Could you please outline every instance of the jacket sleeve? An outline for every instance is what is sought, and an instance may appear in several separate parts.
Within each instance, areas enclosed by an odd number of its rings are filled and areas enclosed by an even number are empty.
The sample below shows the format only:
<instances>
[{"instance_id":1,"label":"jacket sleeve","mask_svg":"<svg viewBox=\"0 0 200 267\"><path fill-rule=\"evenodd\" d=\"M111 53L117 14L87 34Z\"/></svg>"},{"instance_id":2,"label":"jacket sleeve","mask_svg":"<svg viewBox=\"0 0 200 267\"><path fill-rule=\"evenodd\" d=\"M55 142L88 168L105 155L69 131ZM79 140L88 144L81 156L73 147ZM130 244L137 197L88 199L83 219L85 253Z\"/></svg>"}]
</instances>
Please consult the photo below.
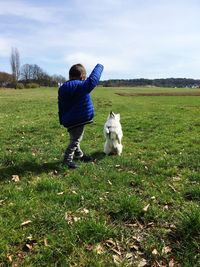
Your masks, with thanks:
<instances>
[{"instance_id":1,"label":"jacket sleeve","mask_svg":"<svg viewBox=\"0 0 200 267\"><path fill-rule=\"evenodd\" d=\"M62 115L63 113L60 101L60 97L58 95L58 112L59 122L62 126Z\"/></svg>"},{"instance_id":2,"label":"jacket sleeve","mask_svg":"<svg viewBox=\"0 0 200 267\"><path fill-rule=\"evenodd\" d=\"M103 65L99 64L97 64L93 70L88 78L84 81L83 81L82 85L82 89L87 93L90 93L95 87L99 82L100 78L104 68Z\"/></svg>"}]
</instances>

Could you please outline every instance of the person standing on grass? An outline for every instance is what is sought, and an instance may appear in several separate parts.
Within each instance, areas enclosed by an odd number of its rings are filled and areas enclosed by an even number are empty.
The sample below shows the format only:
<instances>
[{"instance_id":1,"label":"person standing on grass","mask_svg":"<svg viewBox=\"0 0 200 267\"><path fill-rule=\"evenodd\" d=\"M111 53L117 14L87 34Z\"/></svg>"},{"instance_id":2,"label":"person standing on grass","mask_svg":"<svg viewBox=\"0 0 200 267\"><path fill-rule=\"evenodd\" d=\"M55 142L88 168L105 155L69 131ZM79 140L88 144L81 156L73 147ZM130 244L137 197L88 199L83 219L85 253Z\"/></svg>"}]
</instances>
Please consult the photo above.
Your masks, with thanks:
<instances>
[{"instance_id":1,"label":"person standing on grass","mask_svg":"<svg viewBox=\"0 0 200 267\"><path fill-rule=\"evenodd\" d=\"M81 64L76 64L71 67L69 71L69 80L59 87L58 94L58 102L59 118L60 124L67 128L70 137L70 141L68 146L65 151L64 156L64 164L73 169L77 168L79 166L72 160L77 159L86 162L94 160L89 156L85 155L82 151L80 147L80 143L83 137L84 131L84 126L92 122L94 115L94 109L92 101L90 96L90 92L96 87L99 81L104 67L100 64L97 64L93 70L88 78L86 78L86 71L85 67Z\"/></svg>"}]
</instances>

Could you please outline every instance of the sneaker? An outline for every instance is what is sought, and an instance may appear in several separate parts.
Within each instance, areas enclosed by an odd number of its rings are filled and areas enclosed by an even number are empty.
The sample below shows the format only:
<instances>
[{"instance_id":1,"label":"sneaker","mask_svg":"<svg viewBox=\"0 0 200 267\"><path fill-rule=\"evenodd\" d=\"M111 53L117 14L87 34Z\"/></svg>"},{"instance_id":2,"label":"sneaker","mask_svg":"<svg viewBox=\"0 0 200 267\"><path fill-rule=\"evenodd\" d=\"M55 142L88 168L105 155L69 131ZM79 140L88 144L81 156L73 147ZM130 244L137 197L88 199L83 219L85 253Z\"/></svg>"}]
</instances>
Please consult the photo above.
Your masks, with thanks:
<instances>
[{"instance_id":1,"label":"sneaker","mask_svg":"<svg viewBox=\"0 0 200 267\"><path fill-rule=\"evenodd\" d=\"M69 169L75 169L79 167L75 162L71 161L67 162L68 161L64 161L64 164L67 165Z\"/></svg>"},{"instance_id":2,"label":"sneaker","mask_svg":"<svg viewBox=\"0 0 200 267\"><path fill-rule=\"evenodd\" d=\"M84 155L80 158L79 159L80 161L87 162L93 162L94 159L92 157L85 155Z\"/></svg>"}]
</instances>

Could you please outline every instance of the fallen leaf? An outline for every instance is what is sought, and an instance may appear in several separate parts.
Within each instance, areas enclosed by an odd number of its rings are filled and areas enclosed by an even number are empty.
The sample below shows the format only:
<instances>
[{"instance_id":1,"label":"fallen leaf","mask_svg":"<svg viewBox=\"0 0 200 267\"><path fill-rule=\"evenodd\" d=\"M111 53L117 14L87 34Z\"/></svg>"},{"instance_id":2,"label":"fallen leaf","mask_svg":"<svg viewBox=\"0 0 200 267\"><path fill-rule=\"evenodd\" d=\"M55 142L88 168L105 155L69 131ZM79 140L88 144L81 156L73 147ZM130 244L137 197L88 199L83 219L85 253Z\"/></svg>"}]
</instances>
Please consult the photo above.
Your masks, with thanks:
<instances>
[{"instance_id":1,"label":"fallen leaf","mask_svg":"<svg viewBox=\"0 0 200 267\"><path fill-rule=\"evenodd\" d=\"M133 171L129 170L129 171L126 172L128 173L136 175L134 174L137 174Z\"/></svg>"},{"instance_id":2,"label":"fallen leaf","mask_svg":"<svg viewBox=\"0 0 200 267\"><path fill-rule=\"evenodd\" d=\"M132 238L138 242L141 242L142 241L142 237L140 236L132 236Z\"/></svg>"},{"instance_id":3,"label":"fallen leaf","mask_svg":"<svg viewBox=\"0 0 200 267\"><path fill-rule=\"evenodd\" d=\"M18 175L12 175L12 179L11 180L15 182L19 182L20 180Z\"/></svg>"},{"instance_id":4,"label":"fallen leaf","mask_svg":"<svg viewBox=\"0 0 200 267\"><path fill-rule=\"evenodd\" d=\"M34 246L37 244L37 240L33 239L32 240L32 236L31 239L28 239L22 248L22 250L25 252L29 252L27 251L33 250Z\"/></svg>"},{"instance_id":5,"label":"fallen leaf","mask_svg":"<svg viewBox=\"0 0 200 267\"><path fill-rule=\"evenodd\" d=\"M95 164L97 163L97 159L95 158L92 163Z\"/></svg>"},{"instance_id":6,"label":"fallen leaf","mask_svg":"<svg viewBox=\"0 0 200 267\"><path fill-rule=\"evenodd\" d=\"M44 238L44 246L48 246L48 242L47 238Z\"/></svg>"},{"instance_id":7,"label":"fallen leaf","mask_svg":"<svg viewBox=\"0 0 200 267\"><path fill-rule=\"evenodd\" d=\"M154 222L150 222L146 224L149 226L154 226Z\"/></svg>"},{"instance_id":8,"label":"fallen leaf","mask_svg":"<svg viewBox=\"0 0 200 267\"><path fill-rule=\"evenodd\" d=\"M87 243L86 248L88 251L92 251L94 246L92 244L88 244Z\"/></svg>"},{"instance_id":9,"label":"fallen leaf","mask_svg":"<svg viewBox=\"0 0 200 267\"><path fill-rule=\"evenodd\" d=\"M114 263L118 265L121 264L121 260L119 256L115 255L113 255L113 259Z\"/></svg>"},{"instance_id":10,"label":"fallen leaf","mask_svg":"<svg viewBox=\"0 0 200 267\"><path fill-rule=\"evenodd\" d=\"M144 255L144 253L140 251L137 251L137 255Z\"/></svg>"},{"instance_id":11,"label":"fallen leaf","mask_svg":"<svg viewBox=\"0 0 200 267\"><path fill-rule=\"evenodd\" d=\"M25 252L21 252L16 255L21 259L24 259L26 255L26 253Z\"/></svg>"},{"instance_id":12,"label":"fallen leaf","mask_svg":"<svg viewBox=\"0 0 200 267\"><path fill-rule=\"evenodd\" d=\"M29 220L26 220L28 221L23 221L25 222L21 223L21 226L24 226L29 224L33 221Z\"/></svg>"},{"instance_id":13,"label":"fallen leaf","mask_svg":"<svg viewBox=\"0 0 200 267\"><path fill-rule=\"evenodd\" d=\"M65 215L65 219L67 222L67 223L71 225L72 224L75 222L79 221L80 219L80 217L78 217L74 216L71 212L66 212Z\"/></svg>"},{"instance_id":14,"label":"fallen leaf","mask_svg":"<svg viewBox=\"0 0 200 267\"><path fill-rule=\"evenodd\" d=\"M172 259L170 259L169 263L169 267L174 267L174 263L175 264L173 257Z\"/></svg>"},{"instance_id":15,"label":"fallen leaf","mask_svg":"<svg viewBox=\"0 0 200 267\"><path fill-rule=\"evenodd\" d=\"M34 249L33 248L33 245L31 244L26 244L26 247L30 250Z\"/></svg>"},{"instance_id":16,"label":"fallen leaf","mask_svg":"<svg viewBox=\"0 0 200 267\"><path fill-rule=\"evenodd\" d=\"M89 210L85 208L84 207L81 211L81 213L86 214L90 213L89 212Z\"/></svg>"},{"instance_id":17,"label":"fallen leaf","mask_svg":"<svg viewBox=\"0 0 200 267\"><path fill-rule=\"evenodd\" d=\"M116 254L120 256L121 256L121 252L118 250L114 248L111 248L112 251Z\"/></svg>"},{"instance_id":18,"label":"fallen leaf","mask_svg":"<svg viewBox=\"0 0 200 267\"><path fill-rule=\"evenodd\" d=\"M141 229L145 228L144 227L137 219L136 222L137 220L136 226L140 228Z\"/></svg>"},{"instance_id":19,"label":"fallen leaf","mask_svg":"<svg viewBox=\"0 0 200 267\"><path fill-rule=\"evenodd\" d=\"M126 253L125 257L128 259L132 259L133 256L132 253Z\"/></svg>"},{"instance_id":20,"label":"fallen leaf","mask_svg":"<svg viewBox=\"0 0 200 267\"><path fill-rule=\"evenodd\" d=\"M172 229L176 229L177 228L174 224L170 224L169 227Z\"/></svg>"},{"instance_id":21,"label":"fallen leaf","mask_svg":"<svg viewBox=\"0 0 200 267\"><path fill-rule=\"evenodd\" d=\"M167 185L175 192L177 192L177 191L171 184Z\"/></svg>"},{"instance_id":22,"label":"fallen leaf","mask_svg":"<svg viewBox=\"0 0 200 267\"><path fill-rule=\"evenodd\" d=\"M181 177L177 176L172 178L174 182L175 181L180 181L181 179Z\"/></svg>"},{"instance_id":23,"label":"fallen leaf","mask_svg":"<svg viewBox=\"0 0 200 267\"><path fill-rule=\"evenodd\" d=\"M154 255L158 255L158 251L155 249L153 249L152 254Z\"/></svg>"},{"instance_id":24,"label":"fallen leaf","mask_svg":"<svg viewBox=\"0 0 200 267\"><path fill-rule=\"evenodd\" d=\"M97 244L94 248L93 250L99 255L103 253L104 253L104 249L101 244Z\"/></svg>"},{"instance_id":25,"label":"fallen leaf","mask_svg":"<svg viewBox=\"0 0 200 267\"><path fill-rule=\"evenodd\" d=\"M116 244L112 239L108 239L107 241L106 239L106 244L108 247L115 246L116 246Z\"/></svg>"},{"instance_id":26,"label":"fallen leaf","mask_svg":"<svg viewBox=\"0 0 200 267\"><path fill-rule=\"evenodd\" d=\"M77 216L73 217L74 222L76 222L80 220L80 217L75 217Z\"/></svg>"},{"instance_id":27,"label":"fallen leaf","mask_svg":"<svg viewBox=\"0 0 200 267\"><path fill-rule=\"evenodd\" d=\"M10 263L11 261L12 263L12 258L13 256L9 254L8 253L7 257Z\"/></svg>"},{"instance_id":28,"label":"fallen leaf","mask_svg":"<svg viewBox=\"0 0 200 267\"><path fill-rule=\"evenodd\" d=\"M65 193L63 192L58 192L57 195L63 195Z\"/></svg>"},{"instance_id":29,"label":"fallen leaf","mask_svg":"<svg viewBox=\"0 0 200 267\"><path fill-rule=\"evenodd\" d=\"M49 172L49 175L56 175L54 176L58 175L58 171L56 170L52 170L54 171Z\"/></svg>"},{"instance_id":30,"label":"fallen leaf","mask_svg":"<svg viewBox=\"0 0 200 267\"><path fill-rule=\"evenodd\" d=\"M146 205L143 209L144 213L145 211L146 213L150 205L149 203L148 205Z\"/></svg>"},{"instance_id":31,"label":"fallen leaf","mask_svg":"<svg viewBox=\"0 0 200 267\"><path fill-rule=\"evenodd\" d=\"M67 212L65 214L65 220L66 220L68 224L72 224L73 223L73 219L72 215Z\"/></svg>"},{"instance_id":32,"label":"fallen leaf","mask_svg":"<svg viewBox=\"0 0 200 267\"><path fill-rule=\"evenodd\" d=\"M137 267L143 267L147 265L147 263L146 259L142 259L138 264Z\"/></svg>"},{"instance_id":33,"label":"fallen leaf","mask_svg":"<svg viewBox=\"0 0 200 267\"><path fill-rule=\"evenodd\" d=\"M30 241L33 240L33 239L32 235L30 235L26 238Z\"/></svg>"},{"instance_id":34,"label":"fallen leaf","mask_svg":"<svg viewBox=\"0 0 200 267\"><path fill-rule=\"evenodd\" d=\"M170 246L165 246L164 248L163 246L162 253L165 254L166 254L172 251L172 248L168 247Z\"/></svg>"},{"instance_id":35,"label":"fallen leaf","mask_svg":"<svg viewBox=\"0 0 200 267\"><path fill-rule=\"evenodd\" d=\"M0 205L3 205L3 202L5 202L7 198L0 200Z\"/></svg>"},{"instance_id":36,"label":"fallen leaf","mask_svg":"<svg viewBox=\"0 0 200 267\"><path fill-rule=\"evenodd\" d=\"M130 248L132 248L136 250L137 252L139 249L140 248L136 245L131 245Z\"/></svg>"}]
</instances>

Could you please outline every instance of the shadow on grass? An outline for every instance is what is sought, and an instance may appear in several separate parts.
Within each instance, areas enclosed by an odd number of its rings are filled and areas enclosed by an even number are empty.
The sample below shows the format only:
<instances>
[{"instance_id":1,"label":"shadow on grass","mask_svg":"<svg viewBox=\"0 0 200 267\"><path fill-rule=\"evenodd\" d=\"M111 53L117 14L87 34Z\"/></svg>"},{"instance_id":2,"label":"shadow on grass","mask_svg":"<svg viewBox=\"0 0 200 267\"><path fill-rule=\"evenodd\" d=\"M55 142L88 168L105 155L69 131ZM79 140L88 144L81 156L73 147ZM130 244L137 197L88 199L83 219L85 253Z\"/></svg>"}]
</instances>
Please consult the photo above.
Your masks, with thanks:
<instances>
[{"instance_id":1,"label":"shadow on grass","mask_svg":"<svg viewBox=\"0 0 200 267\"><path fill-rule=\"evenodd\" d=\"M10 166L4 167L0 169L0 181L4 181L3 180L12 178L12 175L16 175L21 176L25 174L37 174L35 175L45 172L54 171L60 167L61 163L60 161L49 162L40 164L32 161L30 162L27 161L25 162L20 163L22 164Z\"/></svg>"},{"instance_id":2,"label":"shadow on grass","mask_svg":"<svg viewBox=\"0 0 200 267\"><path fill-rule=\"evenodd\" d=\"M0 168L0 181L3 181L7 179L11 179L13 174L14 175L22 176L25 174L31 174L38 175L41 173L54 171L60 169L61 166L63 166L61 161L57 161L42 163L41 164L36 162L30 161L24 161L26 162L21 162L21 163L17 165L7 166ZM91 156L97 161L99 161L105 157L105 155L103 152L97 151L91 154Z\"/></svg>"},{"instance_id":3,"label":"shadow on grass","mask_svg":"<svg viewBox=\"0 0 200 267\"><path fill-rule=\"evenodd\" d=\"M104 153L100 151L95 151L95 152L91 154L91 156L94 160L99 161L106 157L105 153Z\"/></svg>"}]
</instances>

